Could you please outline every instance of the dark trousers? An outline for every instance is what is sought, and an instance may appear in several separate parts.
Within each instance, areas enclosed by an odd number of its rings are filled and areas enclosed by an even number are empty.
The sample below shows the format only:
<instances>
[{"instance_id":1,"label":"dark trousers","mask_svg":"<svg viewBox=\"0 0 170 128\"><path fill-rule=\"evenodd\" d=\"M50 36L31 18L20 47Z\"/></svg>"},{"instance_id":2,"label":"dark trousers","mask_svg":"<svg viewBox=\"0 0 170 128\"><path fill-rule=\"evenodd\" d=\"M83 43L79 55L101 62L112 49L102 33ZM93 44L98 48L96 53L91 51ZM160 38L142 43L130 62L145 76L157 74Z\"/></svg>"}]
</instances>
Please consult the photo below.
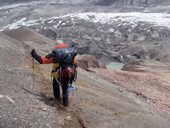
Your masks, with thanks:
<instances>
[{"instance_id":1,"label":"dark trousers","mask_svg":"<svg viewBox=\"0 0 170 128\"><path fill-rule=\"evenodd\" d=\"M67 79L63 79L62 82L62 90L63 100L63 104L64 106L68 106L69 101L68 98L67 90L68 88L68 84L69 80ZM54 96L56 99L60 99L60 86L58 82L57 82L55 78L53 80L53 92Z\"/></svg>"},{"instance_id":2,"label":"dark trousers","mask_svg":"<svg viewBox=\"0 0 170 128\"><path fill-rule=\"evenodd\" d=\"M55 78L53 78L53 94L56 99L60 99L60 86L58 82L57 82Z\"/></svg>"}]
</instances>

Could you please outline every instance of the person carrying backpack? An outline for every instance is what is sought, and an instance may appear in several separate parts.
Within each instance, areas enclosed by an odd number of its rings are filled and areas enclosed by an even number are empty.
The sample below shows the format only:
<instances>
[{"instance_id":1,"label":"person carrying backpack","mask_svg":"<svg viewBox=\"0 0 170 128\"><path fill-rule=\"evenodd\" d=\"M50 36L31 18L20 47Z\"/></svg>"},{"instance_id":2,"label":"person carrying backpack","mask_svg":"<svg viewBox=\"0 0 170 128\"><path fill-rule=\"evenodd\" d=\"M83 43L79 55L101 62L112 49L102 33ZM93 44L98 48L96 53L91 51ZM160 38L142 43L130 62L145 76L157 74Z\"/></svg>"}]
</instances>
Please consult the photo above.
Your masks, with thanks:
<instances>
[{"instance_id":1,"label":"person carrying backpack","mask_svg":"<svg viewBox=\"0 0 170 128\"><path fill-rule=\"evenodd\" d=\"M65 45L65 46L62 44L63 47L57 47L49 54L45 56L41 56L36 53L35 49L34 48L31 52L32 57L41 64L49 64L53 63L53 70L51 71L57 70L60 72L59 75L53 77L53 90L54 96L56 99L60 99L60 90L59 85L63 86L62 87L63 100L63 104L64 106L68 106L69 102L67 91L68 88L68 84L72 84L76 77L77 70L76 72L77 62L75 61L75 57L77 54L77 50L73 47L68 47L68 45ZM54 65L55 63L56 67Z\"/></svg>"}]
</instances>

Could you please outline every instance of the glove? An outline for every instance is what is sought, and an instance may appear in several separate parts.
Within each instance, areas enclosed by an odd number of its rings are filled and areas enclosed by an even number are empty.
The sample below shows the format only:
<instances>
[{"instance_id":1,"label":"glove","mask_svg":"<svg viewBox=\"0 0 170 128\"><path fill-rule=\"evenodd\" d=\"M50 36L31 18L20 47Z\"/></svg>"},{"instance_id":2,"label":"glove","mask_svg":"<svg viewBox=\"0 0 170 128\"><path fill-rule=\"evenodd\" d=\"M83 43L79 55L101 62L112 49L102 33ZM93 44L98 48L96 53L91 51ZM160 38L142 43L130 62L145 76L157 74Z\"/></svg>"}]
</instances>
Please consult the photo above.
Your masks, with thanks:
<instances>
[{"instance_id":1,"label":"glove","mask_svg":"<svg viewBox=\"0 0 170 128\"><path fill-rule=\"evenodd\" d=\"M37 61L41 64L43 63L43 61L41 57L42 56L39 56L36 52L34 48L31 52L31 56Z\"/></svg>"},{"instance_id":2,"label":"glove","mask_svg":"<svg viewBox=\"0 0 170 128\"><path fill-rule=\"evenodd\" d=\"M36 52L34 48L31 52L31 55L34 59L36 55Z\"/></svg>"}]
</instances>

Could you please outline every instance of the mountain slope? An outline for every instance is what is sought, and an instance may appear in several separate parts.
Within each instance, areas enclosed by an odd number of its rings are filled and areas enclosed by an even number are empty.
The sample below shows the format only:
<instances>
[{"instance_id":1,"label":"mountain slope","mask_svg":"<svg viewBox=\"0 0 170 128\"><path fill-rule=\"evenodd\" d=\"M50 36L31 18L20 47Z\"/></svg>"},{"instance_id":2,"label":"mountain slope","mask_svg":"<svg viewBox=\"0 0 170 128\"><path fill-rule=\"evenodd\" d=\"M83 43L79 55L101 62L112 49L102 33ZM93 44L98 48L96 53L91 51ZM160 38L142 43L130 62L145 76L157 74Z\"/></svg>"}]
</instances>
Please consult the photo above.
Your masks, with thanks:
<instances>
[{"instance_id":1,"label":"mountain slope","mask_svg":"<svg viewBox=\"0 0 170 128\"><path fill-rule=\"evenodd\" d=\"M38 20L28 20L27 18L23 18L8 25L1 30L8 29L14 29L19 28L22 26L27 26L34 29L39 32L42 33L47 30L52 30L58 35L56 36L62 38L68 43L73 41L79 43L79 50L81 54L87 53L90 54L95 55L98 59L103 60L103 58L107 58L110 61L116 61L125 63L129 61L136 60L145 60L148 58L154 60L158 60L164 62L170 62L169 56L170 54L168 49L169 47L168 41L169 42L170 33L169 14L155 13L140 13L136 12L126 13L94 13L80 13L70 14L58 17L54 17L45 19L42 18Z\"/></svg>"},{"instance_id":2,"label":"mountain slope","mask_svg":"<svg viewBox=\"0 0 170 128\"><path fill-rule=\"evenodd\" d=\"M32 91L33 82L32 61L30 55L30 51L34 45L41 54L47 54L41 48L45 45L40 43L35 42L29 43L23 39L21 42L6 35L7 34L0 33L0 44L1 43L0 50L0 54L3 56L0 56L0 80L1 84L0 88L1 92L0 97L1 102L0 121L0 126L5 128L18 127L29 127L38 128L42 127L49 128L47 127L68 128L89 128L93 127L100 128L113 128L111 127L120 128L120 127L125 128L129 127L134 128L138 127L145 128L169 128L170 126L168 119L155 108L134 97L134 96L124 90L120 92L121 88L108 82L80 69L78 71L78 80L76 83L78 89L69 107L67 108L63 108L61 103L52 98L51 87L51 83L48 74L50 72L51 66L49 65L40 65L35 63L34 75L34 87ZM7 33L11 33L16 31L27 32L32 30L22 29L17 30L12 30ZM35 35L34 31L33 33L29 35ZM41 37L40 41L44 39ZM48 45L50 46L50 42Z\"/></svg>"}]
</instances>

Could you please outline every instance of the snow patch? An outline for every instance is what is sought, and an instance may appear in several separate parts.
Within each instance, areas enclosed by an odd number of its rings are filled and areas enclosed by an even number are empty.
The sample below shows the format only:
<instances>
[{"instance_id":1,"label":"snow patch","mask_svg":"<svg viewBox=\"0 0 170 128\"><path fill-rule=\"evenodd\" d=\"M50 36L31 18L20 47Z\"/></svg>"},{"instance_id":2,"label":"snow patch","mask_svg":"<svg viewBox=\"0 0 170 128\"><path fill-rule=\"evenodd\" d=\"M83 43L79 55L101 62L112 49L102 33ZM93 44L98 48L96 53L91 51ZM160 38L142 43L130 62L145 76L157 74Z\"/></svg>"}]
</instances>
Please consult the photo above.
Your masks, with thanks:
<instances>
[{"instance_id":1,"label":"snow patch","mask_svg":"<svg viewBox=\"0 0 170 128\"><path fill-rule=\"evenodd\" d=\"M17 21L2 28L0 31L2 31L6 29L16 29L20 27L25 26L30 27L28 26L38 25L37 20L27 20L27 18L22 18L21 20Z\"/></svg>"},{"instance_id":2,"label":"snow patch","mask_svg":"<svg viewBox=\"0 0 170 128\"><path fill-rule=\"evenodd\" d=\"M48 23L50 24L54 22L54 20L50 20Z\"/></svg>"},{"instance_id":3,"label":"snow patch","mask_svg":"<svg viewBox=\"0 0 170 128\"><path fill-rule=\"evenodd\" d=\"M136 26L138 22L146 22L152 24L156 26L162 26L170 28L170 14L154 13L141 13L137 12L125 13L96 13L90 12L92 13L81 13L69 14L62 16L58 17L54 17L47 19L40 18L39 20L28 20L25 18L23 18L20 20L8 25L1 29L1 31L5 29L14 29L18 28L22 26L29 26L41 24L41 25L45 23L46 20L49 24L54 23L55 23L55 20L59 20L55 26L54 27L56 28L63 23L63 18L66 23L68 19L71 20L72 24L74 24L75 25L77 20L84 20L90 22L105 24L112 24L116 22L120 22L120 26L122 26L121 21L124 22L128 22L123 24L124 25L129 25L129 23L132 27L132 28Z\"/></svg>"}]
</instances>

